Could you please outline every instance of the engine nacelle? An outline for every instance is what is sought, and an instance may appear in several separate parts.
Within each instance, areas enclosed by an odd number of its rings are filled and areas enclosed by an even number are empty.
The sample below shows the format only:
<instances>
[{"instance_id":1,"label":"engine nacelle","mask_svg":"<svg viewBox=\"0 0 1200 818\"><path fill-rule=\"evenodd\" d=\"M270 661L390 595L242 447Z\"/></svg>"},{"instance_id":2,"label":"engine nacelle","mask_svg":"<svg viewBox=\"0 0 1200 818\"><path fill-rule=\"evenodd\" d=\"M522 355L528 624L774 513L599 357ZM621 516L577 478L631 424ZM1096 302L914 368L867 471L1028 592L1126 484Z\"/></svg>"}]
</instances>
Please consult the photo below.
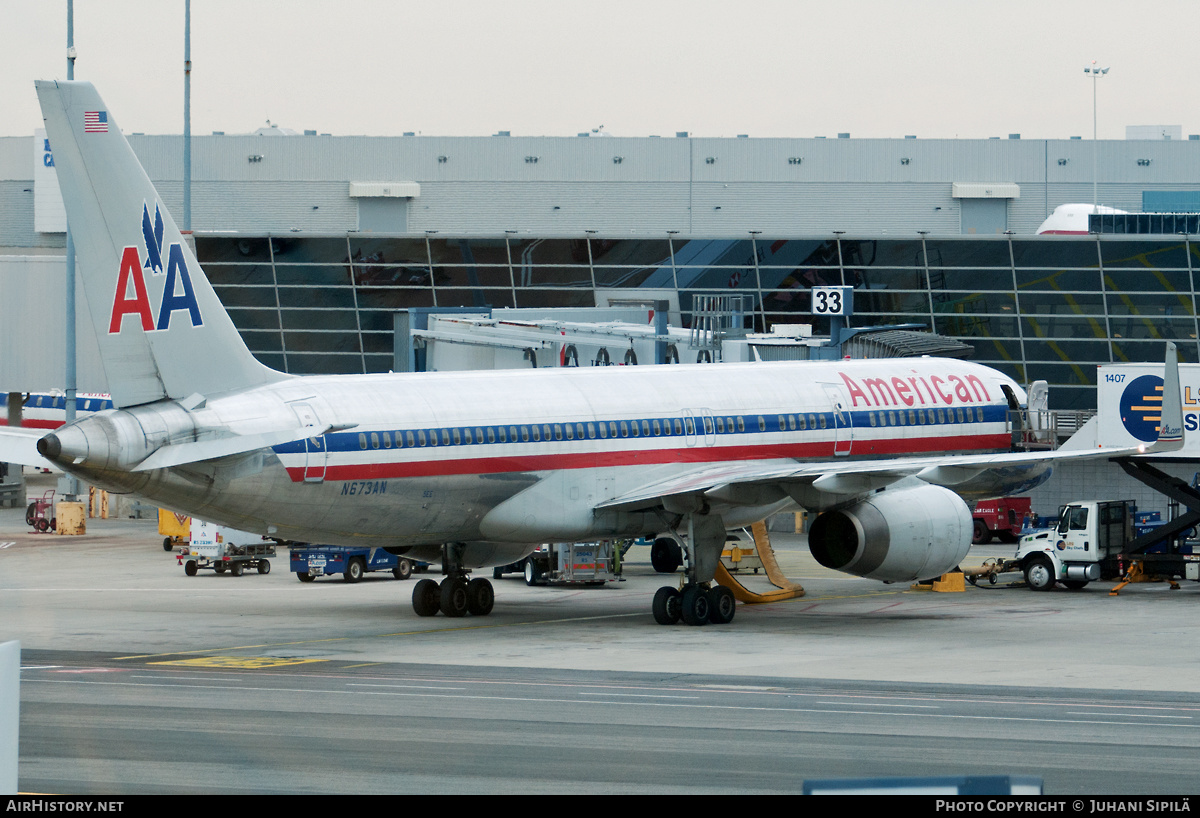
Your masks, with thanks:
<instances>
[{"instance_id":1,"label":"engine nacelle","mask_svg":"<svg viewBox=\"0 0 1200 818\"><path fill-rule=\"evenodd\" d=\"M973 520L970 511L956 494L943 487L929 485L879 493L850 507L827 512L816 518L809 530L809 549L822 566L855 575L887 582L906 582L938 576L954 568L967 554L971 545Z\"/></svg>"}]
</instances>

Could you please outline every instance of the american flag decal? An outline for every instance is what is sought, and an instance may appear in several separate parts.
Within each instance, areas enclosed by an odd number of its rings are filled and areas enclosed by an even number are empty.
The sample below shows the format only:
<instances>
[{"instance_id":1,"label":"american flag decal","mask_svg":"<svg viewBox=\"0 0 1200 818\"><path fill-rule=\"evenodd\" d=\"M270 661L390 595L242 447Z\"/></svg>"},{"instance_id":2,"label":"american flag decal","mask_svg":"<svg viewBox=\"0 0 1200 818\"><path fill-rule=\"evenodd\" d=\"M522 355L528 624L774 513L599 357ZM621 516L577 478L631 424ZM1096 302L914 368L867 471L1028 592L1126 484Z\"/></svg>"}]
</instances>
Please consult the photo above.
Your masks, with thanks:
<instances>
[{"instance_id":1,"label":"american flag decal","mask_svg":"<svg viewBox=\"0 0 1200 818\"><path fill-rule=\"evenodd\" d=\"M107 133L108 129L107 111L88 111L84 113L84 133Z\"/></svg>"}]
</instances>

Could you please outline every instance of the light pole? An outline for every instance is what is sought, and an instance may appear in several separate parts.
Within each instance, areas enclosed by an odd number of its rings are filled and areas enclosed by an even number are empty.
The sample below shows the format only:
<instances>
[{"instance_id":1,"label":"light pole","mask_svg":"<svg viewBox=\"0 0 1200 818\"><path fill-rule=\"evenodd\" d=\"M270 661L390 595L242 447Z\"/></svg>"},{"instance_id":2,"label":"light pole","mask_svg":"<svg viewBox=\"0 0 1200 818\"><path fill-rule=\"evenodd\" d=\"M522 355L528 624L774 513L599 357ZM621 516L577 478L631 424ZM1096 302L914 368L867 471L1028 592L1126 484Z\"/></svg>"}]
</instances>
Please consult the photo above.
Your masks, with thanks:
<instances>
[{"instance_id":1,"label":"light pole","mask_svg":"<svg viewBox=\"0 0 1200 818\"><path fill-rule=\"evenodd\" d=\"M1084 74L1090 74L1093 80L1093 213L1098 213L1098 154L1097 131L1097 100L1096 85L1100 76L1108 74L1109 67L1098 68L1095 59L1090 65L1084 68Z\"/></svg>"},{"instance_id":2,"label":"light pole","mask_svg":"<svg viewBox=\"0 0 1200 818\"><path fill-rule=\"evenodd\" d=\"M65 327L65 423L69 425L75 422L77 415L77 382L76 293L76 251L70 224L68 222L66 233ZM77 54L74 45L73 0L67 0L67 79L73 82L75 61ZM59 489L68 502L76 502L79 492L79 482L73 475L64 475Z\"/></svg>"}]
</instances>

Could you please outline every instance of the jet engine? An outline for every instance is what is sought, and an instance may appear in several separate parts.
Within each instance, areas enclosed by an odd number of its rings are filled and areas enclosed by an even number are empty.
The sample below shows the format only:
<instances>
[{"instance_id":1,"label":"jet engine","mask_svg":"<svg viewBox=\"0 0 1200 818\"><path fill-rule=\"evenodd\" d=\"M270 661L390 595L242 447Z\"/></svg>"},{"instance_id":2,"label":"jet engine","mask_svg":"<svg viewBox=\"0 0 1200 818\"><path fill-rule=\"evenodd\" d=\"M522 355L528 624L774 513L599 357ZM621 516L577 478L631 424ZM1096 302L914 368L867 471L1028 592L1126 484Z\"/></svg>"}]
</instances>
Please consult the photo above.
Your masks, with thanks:
<instances>
[{"instance_id":1,"label":"jet engine","mask_svg":"<svg viewBox=\"0 0 1200 818\"><path fill-rule=\"evenodd\" d=\"M968 554L972 536L972 516L964 502L953 492L943 487L928 485L898 490L886 490L848 507L827 512L816 518L809 531L809 549L822 566L859 576L889 582L905 582L938 576L954 568Z\"/></svg>"}]
</instances>

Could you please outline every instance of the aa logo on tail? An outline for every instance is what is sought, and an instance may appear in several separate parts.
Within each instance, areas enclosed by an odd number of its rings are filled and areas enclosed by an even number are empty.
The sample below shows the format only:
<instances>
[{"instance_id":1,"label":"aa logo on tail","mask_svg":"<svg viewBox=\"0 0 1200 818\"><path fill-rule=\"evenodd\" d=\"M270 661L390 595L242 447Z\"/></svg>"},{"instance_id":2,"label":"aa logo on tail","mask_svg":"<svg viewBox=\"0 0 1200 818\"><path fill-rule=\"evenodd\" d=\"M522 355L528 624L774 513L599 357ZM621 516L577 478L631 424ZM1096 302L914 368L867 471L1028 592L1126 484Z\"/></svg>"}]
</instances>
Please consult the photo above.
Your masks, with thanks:
<instances>
[{"instance_id":1,"label":"aa logo on tail","mask_svg":"<svg viewBox=\"0 0 1200 818\"><path fill-rule=\"evenodd\" d=\"M123 330L125 316L136 316L142 330L148 332L169 329L171 317L175 312L187 310L193 327L203 326L203 322L181 244L173 243L167 248L163 294L155 321L148 294L144 270L149 270L152 276L164 275L163 252L162 246L164 227L161 213L157 203L153 224L147 207L144 203L142 228L145 257L144 263L136 246L126 246L122 253L108 332L117 335Z\"/></svg>"}]
</instances>

